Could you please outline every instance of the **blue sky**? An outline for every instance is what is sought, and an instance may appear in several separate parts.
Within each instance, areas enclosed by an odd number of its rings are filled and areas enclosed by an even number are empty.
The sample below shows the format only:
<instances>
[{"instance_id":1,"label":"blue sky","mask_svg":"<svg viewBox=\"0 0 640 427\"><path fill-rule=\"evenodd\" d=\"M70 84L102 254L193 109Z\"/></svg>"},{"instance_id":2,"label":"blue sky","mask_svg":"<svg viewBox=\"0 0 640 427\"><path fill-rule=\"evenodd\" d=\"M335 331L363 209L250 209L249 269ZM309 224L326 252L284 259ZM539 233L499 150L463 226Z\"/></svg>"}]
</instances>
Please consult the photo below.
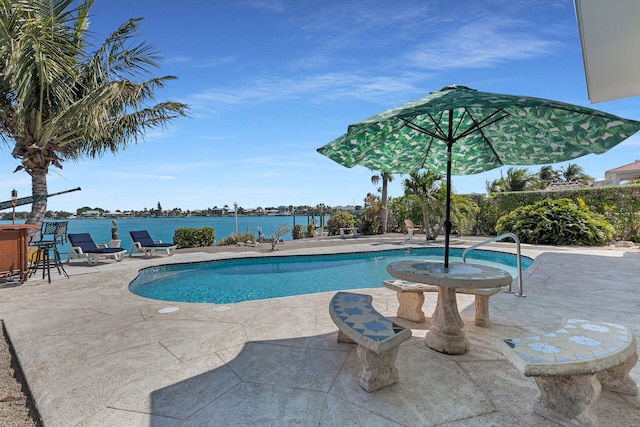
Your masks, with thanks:
<instances>
[{"instance_id":1,"label":"blue sky","mask_svg":"<svg viewBox=\"0 0 640 427\"><path fill-rule=\"evenodd\" d=\"M114 156L65 163L63 170L51 169L48 180L50 193L81 186L82 191L50 198L48 209L74 211L84 205L112 210L154 208L159 201L163 208L199 209L236 203L246 208L286 205L336 205L361 204L366 194L377 190L370 180L373 172L361 167L347 169L317 153L316 149L347 131L348 125L452 83L484 91L534 96L587 106L632 119L640 119L637 97L591 105L588 98L574 8L572 0L460 0L456 1L420 0L390 1L350 0L96 0L92 9L91 30L99 40L129 18L143 17L139 39L151 42L164 59L155 74L178 76L156 97L189 103L191 117L178 119L165 129L148 132L144 141ZM640 159L640 136L636 135L601 156L590 155L573 161L595 178L603 177L605 171ZM13 187L23 196L30 194L30 179L25 172L11 173L18 163L3 148L0 175L7 201ZM479 175L453 177L453 190L459 193L485 193L486 182L500 177L501 168ZM390 184L390 196L402 195L401 175Z\"/></svg>"}]
</instances>

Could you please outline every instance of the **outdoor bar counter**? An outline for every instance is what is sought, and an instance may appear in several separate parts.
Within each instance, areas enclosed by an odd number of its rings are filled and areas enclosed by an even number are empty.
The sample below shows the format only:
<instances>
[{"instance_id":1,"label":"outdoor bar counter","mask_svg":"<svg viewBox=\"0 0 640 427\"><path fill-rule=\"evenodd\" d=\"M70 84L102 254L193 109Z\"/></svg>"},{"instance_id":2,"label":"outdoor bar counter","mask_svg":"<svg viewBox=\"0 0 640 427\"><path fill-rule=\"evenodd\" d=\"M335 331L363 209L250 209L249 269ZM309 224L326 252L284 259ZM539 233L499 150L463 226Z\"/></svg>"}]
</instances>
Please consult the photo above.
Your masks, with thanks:
<instances>
[{"instance_id":1,"label":"outdoor bar counter","mask_svg":"<svg viewBox=\"0 0 640 427\"><path fill-rule=\"evenodd\" d=\"M29 229L39 229L41 226L34 224L4 224L0 226L0 277L19 275L21 281L26 281L28 274L28 233Z\"/></svg>"}]
</instances>

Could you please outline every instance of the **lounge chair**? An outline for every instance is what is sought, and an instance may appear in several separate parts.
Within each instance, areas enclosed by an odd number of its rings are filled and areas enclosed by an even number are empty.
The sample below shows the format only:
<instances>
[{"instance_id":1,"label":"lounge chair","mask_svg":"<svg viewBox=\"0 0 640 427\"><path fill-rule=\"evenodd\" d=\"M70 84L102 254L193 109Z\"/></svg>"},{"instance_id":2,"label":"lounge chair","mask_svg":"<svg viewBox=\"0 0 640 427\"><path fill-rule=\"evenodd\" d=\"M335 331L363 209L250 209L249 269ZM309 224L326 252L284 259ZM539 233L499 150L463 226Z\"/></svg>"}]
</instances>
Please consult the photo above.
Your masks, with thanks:
<instances>
[{"instance_id":1,"label":"lounge chair","mask_svg":"<svg viewBox=\"0 0 640 427\"><path fill-rule=\"evenodd\" d=\"M413 221L410 219L406 219L404 220L405 224L405 227L407 231L408 235L408 240L411 240L415 231L419 233L421 230L421 228L415 225Z\"/></svg>"},{"instance_id":2,"label":"lounge chair","mask_svg":"<svg viewBox=\"0 0 640 427\"><path fill-rule=\"evenodd\" d=\"M165 251L169 257L173 254L177 246L171 243L162 243L162 241L154 241L146 230L140 231L131 231L129 232L133 242L131 247L129 256L133 255L134 251L142 253L146 256L150 256L159 251Z\"/></svg>"},{"instance_id":3,"label":"lounge chair","mask_svg":"<svg viewBox=\"0 0 640 427\"><path fill-rule=\"evenodd\" d=\"M99 259L112 258L119 262L122 260L126 250L121 248L111 248L106 244L102 244L96 245L89 233L81 233L77 234L68 234L67 237L71 246L67 261L68 264L72 259L81 259L85 261L89 264L95 264Z\"/></svg>"}]
</instances>

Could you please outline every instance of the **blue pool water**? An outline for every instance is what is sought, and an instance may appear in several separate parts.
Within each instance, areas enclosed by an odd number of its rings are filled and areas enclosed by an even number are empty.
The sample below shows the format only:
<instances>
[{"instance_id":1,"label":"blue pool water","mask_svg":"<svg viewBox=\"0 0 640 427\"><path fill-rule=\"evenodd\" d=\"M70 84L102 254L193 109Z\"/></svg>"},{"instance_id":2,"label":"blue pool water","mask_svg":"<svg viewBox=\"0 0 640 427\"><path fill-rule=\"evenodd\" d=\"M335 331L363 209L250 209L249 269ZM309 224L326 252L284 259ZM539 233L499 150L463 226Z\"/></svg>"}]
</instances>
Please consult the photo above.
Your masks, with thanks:
<instances>
[{"instance_id":1,"label":"blue pool water","mask_svg":"<svg viewBox=\"0 0 640 427\"><path fill-rule=\"evenodd\" d=\"M385 270L389 263L402 260L420 259L443 260L443 248L412 248L371 252L327 255L299 256L284 256L249 258L167 265L143 269L129 287L132 293L145 297L160 300L184 302L207 302L221 304L305 294L352 289L381 287L384 280L393 279ZM501 252L485 250L474 250L467 255L467 262L487 265L506 270L515 278L517 274L517 261L515 255ZM462 249L452 248L450 254L450 262L461 262ZM522 257L522 270L534 263L532 258Z\"/></svg>"}]
</instances>

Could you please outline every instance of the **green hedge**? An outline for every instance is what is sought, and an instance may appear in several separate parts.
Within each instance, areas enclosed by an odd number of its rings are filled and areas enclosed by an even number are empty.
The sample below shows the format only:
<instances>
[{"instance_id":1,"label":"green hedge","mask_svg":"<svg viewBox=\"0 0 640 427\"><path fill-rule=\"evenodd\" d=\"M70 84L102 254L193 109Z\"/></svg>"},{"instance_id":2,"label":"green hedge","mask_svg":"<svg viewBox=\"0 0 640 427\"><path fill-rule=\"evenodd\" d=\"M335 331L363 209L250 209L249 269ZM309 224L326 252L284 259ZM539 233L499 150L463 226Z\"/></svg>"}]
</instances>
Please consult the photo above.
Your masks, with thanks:
<instances>
[{"instance_id":1,"label":"green hedge","mask_svg":"<svg viewBox=\"0 0 640 427\"><path fill-rule=\"evenodd\" d=\"M215 233L213 228L205 226L201 228L192 228L182 227L175 230L174 233L173 242L180 248L206 247L214 245L215 239Z\"/></svg>"},{"instance_id":2,"label":"green hedge","mask_svg":"<svg viewBox=\"0 0 640 427\"><path fill-rule=\"evenodd\" d=\"M477 202L480 208L473 231L480 235L496 235L496 225L499 218L510 213L519 207L530 205L548 199L560 199L567 198L577 201L581 199L593 212L605 215L606 219L614 226L614 239L640 242L640 222L639 218L640 204L640 185L629 185L562 190L494 193L487 197L475 195L470 196Z\"/></svg>"}]
</instances>

